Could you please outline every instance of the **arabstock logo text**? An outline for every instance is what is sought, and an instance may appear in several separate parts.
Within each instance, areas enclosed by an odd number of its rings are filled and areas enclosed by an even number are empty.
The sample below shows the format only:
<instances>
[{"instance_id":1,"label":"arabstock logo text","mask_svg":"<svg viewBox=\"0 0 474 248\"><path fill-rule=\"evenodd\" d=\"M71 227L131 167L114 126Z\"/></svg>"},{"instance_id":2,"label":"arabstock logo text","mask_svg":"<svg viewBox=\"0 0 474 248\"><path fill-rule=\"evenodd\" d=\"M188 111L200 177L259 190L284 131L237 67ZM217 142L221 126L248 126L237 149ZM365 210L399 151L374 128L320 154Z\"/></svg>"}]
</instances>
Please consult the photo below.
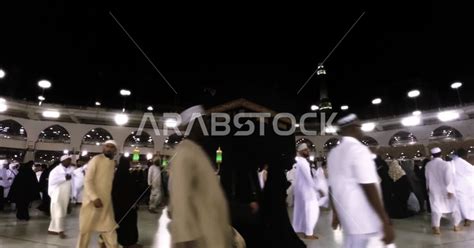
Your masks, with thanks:
<instances>
[{"instance_id":1,"label":"arabstock logo text","mask_svg":"<svg viewBox=\"0 0 474 248\"><path fill-rule=\"evenodd\" d=\"M202 115L198 113L192 115L187 125L180 125L182 122L182 117L176 113L165 113L158 119L163 121L163 128L160 129L153 113L144 113L141 120L137 133L137 135L141 135L147 123L150 122L156 136L162 135L167 136L174 133L181 135L187 136L190 132L195 124L198 123L204 135L209 136L226 136L230 134L232 125L236 127L239 131L234 132L233 136L246 136L253 135L256 131L261 136L265 135L265 128L272 128L277 135L286 136L294 134L298 127L302 134L309 136L318 134L317 130L308 130L305 125L307 118L318 119L320 126L319 134L323 135L336 132L336 127L332 125L338 113L331 113L328 118L325 113L304 113L298 120L293 114L287 113L279 113L273 116L271 113L238 113L232 116L226 113L213 113L207 116L211 120L206 123L211 127L207 127ZM290 128L281 128L278 123L286 123ZM267 121L271 121L271 127L265 125ZM253 121L248 118L255 119L259 121Z\"/></svg>"}]
</instances>

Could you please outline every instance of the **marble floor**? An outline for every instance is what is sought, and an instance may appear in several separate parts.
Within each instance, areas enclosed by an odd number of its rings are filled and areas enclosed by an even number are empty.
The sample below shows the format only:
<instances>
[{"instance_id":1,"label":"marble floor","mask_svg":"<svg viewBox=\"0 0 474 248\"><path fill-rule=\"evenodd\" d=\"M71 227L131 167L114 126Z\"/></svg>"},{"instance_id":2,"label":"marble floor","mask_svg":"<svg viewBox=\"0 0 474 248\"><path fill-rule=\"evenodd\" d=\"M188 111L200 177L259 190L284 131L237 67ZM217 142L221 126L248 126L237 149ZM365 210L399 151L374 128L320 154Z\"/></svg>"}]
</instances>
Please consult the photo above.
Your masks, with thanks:
<instances>
[{"instance_id":1,"label":"marble floor","mask_svg":"<svg viewBox=\"0 0 474 248\"><path fill-rule=\"evenodd\" d=\"M61 248L65 247L70 248L75 246L78 228L78 208L75 208L73 212L66 220L66 233L69 237L63 240L56 236L46 234L49 223L49 219L36 210L30 210L32 218L29 222L20 222L16 220L14 213L0 213L0 248ZM397 238L396 243L398 247L405 248L440 247L449 248L474 247L474 226L467 228L460 232L456 233L449 228L448 223L443 221L442 231L442 235L438 236L434 236L430 234L429 215L421 215L412 218L401 220L394 220ZM169 247L169 235L164 227L168 221L165 215L150 214L143 206L139 213L139 221L140 243L147 247ZM316 233L320 236L319 240L306 242L309 248L322 248L341 247L342 241L342 233L339 231L332 231L330 228L330 213L322 211L320 220L316 229ZM91 247L96 247L95 239L91 243Z\"/></svg>"}]
</instances>

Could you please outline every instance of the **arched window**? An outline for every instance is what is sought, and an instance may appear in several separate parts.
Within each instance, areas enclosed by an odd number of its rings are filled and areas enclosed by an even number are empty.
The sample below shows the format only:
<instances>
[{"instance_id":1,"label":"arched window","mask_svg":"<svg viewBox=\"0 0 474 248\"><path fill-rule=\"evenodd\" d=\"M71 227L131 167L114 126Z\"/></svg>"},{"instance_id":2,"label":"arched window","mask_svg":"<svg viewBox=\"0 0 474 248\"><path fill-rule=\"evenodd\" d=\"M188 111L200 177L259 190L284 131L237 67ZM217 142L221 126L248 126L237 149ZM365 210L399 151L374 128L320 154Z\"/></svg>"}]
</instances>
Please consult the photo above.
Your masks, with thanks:
<instances>
[{"instance_id":1,"label":"arched window","mask_svg":"<svg viewBox=\"0 0 474 248\"><path fill-rule=\"evenodd\" d=\"M367 146L370 147L375 147L379 145L379 143L373 138L369 136L365 136L361 139L361 143L362 143Z\"/></svg>"},{"instance_id":2,"label":"arched window","mask_svg":"<svg viewBox=\"0 0 474 248\"><path fill-rule=\"evenodd\" d=\"M183 139L185 137L177 134L173 134L171 135L165 139L164 144L164 146L168 148L173 147L177 144L181 142Z\"/></svg>"},{"instance_id":3,"label":"arched window","mask_svg":"<svg viewBox=\"0 0 474 248\"><path fill-rule=\"evenodd\" d=\"M0 138L6 139L25 140L27 139L27 133L25 129L21 124L14 120L9 119L11 120L6 120L0 121Z\"/></svg>"},{"instance_id":4,"label":"arched window","mask_svg":"<svg viewBox=\"0 0 474 248\"><path fill-rule=\"evenodd\" d=\"M448 126L440 126L431 132L431 134L430 139L435 140L455 140L460 139L463 137L461 133L456 129L452 127Z\"/></svg>"},{"instance_id":5,"label":"arched window","mask_svg":"<svg viewBox=\"0 0 474 248\"><path fill-rule=\"evenodd\" d=\"M339 144L340 143L340 139L336 137L334 137L329 139L328 139L323 146L323 148L327 151L331 150L333 148Z\"/></svg>"},{"instance_id":6,"label":"arched window","mask_svg":"<svg viewBox=\"0 0 474 248\"><path fill-rule=\"evenodd\" d=\"M106 130L102 128L94 128L84 135L82 140L82 144L95 145L99 146L100 145L104 142L108 140L113 139L112 135Z\"/></svg>"},{"instance_id":7,"label":"arched window","mask_svg":"<svg viewBox=\"0 0 474 248\"><path fill-rule=\"evenodd\" d=\"M143 131L142 131L141 135L138 135L137 132L132 132L126 139L124 143L124 147L147 147L152 148L154 147L154 143L152 137L147 133Z\"/></svg>"},{"instance_id":8,"label":"arched window","mask_svg":"<svg viewBox=\"0 0 474 248\"><path fill-rule=\"evenodd\" d=\"M412 133L404 131L400 131L393 135L389 141L389 145L393 147L411 145L415 144L419 141L417 139Z\"/></svg>"},{"instance_id":9,"label":"arched window","mask_svg":"<svg viewBox=\"0 0 474 248\"><path fill-rule=\"evenodd\" d=\"M70 135L68 131L63 127L59 125L54 125L47 128L42 131L41 132L38 138L39 143L40 142L51 143L70 143Z\"/></svg>"}]
</instances>

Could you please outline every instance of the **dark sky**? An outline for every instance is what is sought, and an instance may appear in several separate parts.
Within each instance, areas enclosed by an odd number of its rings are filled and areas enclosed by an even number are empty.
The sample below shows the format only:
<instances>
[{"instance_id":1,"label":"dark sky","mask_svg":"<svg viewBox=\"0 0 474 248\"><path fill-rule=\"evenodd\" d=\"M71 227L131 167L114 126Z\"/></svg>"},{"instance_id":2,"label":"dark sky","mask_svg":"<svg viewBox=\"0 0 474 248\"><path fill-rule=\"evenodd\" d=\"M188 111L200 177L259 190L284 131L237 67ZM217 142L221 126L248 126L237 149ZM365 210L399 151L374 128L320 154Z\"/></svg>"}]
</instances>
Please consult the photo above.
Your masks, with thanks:
<instances>
[{"instance_id":1,"label":"dark sky","mask_svg":"<svg viewBox=\"0 0 474 248\"><path fill-rule=\"evenodd\" d=\"M295 95L299 88L362 12L367 11L365 15L325 64L328 73L329 95L336 108L347 103L352 110L367 118L375 114L370 102L375 97L383 97L383 102L380 111L383 116L404 113L414 110L414 103L405 97L408 90L418 88L423 93L417 101L422 109L451 106L457 103L456 93L448 87L454 81L461 80L464 84L461 92L464 102L472 102L474 98L473 70L474 40L471 34L474 27L474 17L467 6L455 5L449 2L437 5L432 3L397 2L390 5L348 5L342 1L333 6L318 4L307 5L295 4L257 6L253 4L246 5L236 2L230 5L191 6L186 3L170 7L158 3L150 4L133 1L124 2L77 4L58 1L33 1L12 6L1 4L0 66L9 74L0 83L0 95L35 101L40 92L36 85L38 80L44 78L52 81L53 87L44 94L49 102L92 106L97 99L106 107L122 108L122 100L118 94L120 87L132 90L132 97L127 100L127 108L141 108L149 104L177 104L184 107L200 103L212 105L242 97L281 111L300 113L307 111L312 103L317 103L319 98L319 79L314 77L300 95ZM173 92L112 18L109 11L113 13L178 92ZM206 89L216 90L213 97Z\"/></svg>"}]
</instances>

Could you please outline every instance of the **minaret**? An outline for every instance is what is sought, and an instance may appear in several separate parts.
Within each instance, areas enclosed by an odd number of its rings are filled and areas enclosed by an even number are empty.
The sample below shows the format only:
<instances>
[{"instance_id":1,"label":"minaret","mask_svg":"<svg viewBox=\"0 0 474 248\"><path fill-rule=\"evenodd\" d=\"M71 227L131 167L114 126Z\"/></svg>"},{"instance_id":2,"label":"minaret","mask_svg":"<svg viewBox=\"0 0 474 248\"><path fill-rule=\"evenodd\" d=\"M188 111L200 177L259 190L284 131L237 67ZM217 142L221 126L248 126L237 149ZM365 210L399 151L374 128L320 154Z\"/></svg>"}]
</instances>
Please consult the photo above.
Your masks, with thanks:
<instances>
[{"instance_id":1,"label":"minaret","mask_svg":"<svg viewBox=\"0 0 474 248\"><path fill-rule=\"evenodd\" d=\"M330 112L332 109L332 105L328 97L327 86L327 80L326 71L323 65L319 64L317 68L317 76L319 77L320 87L320 102L319 107L320 111L326 112Z\"/></svg>"}]
</instances>

